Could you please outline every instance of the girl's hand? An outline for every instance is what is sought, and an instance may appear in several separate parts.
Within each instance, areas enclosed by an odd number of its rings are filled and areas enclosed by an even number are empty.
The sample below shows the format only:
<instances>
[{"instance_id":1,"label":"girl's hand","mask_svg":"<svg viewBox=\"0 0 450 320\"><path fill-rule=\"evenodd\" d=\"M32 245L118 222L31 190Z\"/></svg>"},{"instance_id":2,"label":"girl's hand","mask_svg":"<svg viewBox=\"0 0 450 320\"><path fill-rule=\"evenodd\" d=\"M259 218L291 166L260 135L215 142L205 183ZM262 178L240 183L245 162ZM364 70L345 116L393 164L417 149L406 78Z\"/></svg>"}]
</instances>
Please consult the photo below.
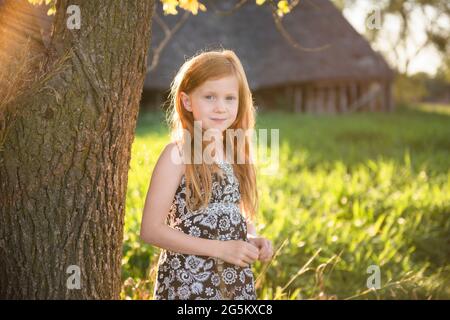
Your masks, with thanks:
<instances>
[{"instance_id":1,"label":"girl's hand","mask_svg":"<svg viewBox=\"0 0 450 320\"><path fill-rule=\"evenodd\" d=\"M270 240L263 237L257 237L249 235L248 238L249 242L255 245L259 249L259 253L258 260L263 261L261 262L266 262L270 261L273 255L273 248L272 244Z\"/></svg>"},{"instance_id":2,"label":"girl's hand","mask_svg":"<svg viewBox=\"0 0 450 320\"><path fill-rule=\"evenodd\" d=\"M229 263L243 267L249 267L258 257L259 253L259 249L251 243L245 241L239 240L229 240L227 241L219 241L217 256L221 259Z\"/></svg>"}]
</instances>

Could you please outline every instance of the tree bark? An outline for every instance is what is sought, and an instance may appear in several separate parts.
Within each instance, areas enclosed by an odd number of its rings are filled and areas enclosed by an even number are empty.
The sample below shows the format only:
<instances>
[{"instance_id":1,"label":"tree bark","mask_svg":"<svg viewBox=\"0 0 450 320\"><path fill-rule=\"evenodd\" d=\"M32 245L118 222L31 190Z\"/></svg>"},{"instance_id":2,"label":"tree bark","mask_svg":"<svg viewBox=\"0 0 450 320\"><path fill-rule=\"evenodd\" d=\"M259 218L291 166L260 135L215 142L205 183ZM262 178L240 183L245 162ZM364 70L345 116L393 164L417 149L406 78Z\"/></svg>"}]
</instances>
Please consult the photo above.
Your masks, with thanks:
<instances>
[{"instance_id":1,"label":"tree bark","mask_svg":"<svg viewBox=\"0 0 450 320\"><path fill-rule=\"evenodd\" d=\"M48 69L38 83L13 104L14 116L0 152L0 299L119 299L121 287L121 264L125 202L130 155L139 107L139 103L147 67L147 52L149 47L154 0L98 0L94 1L84 0L72 1L62 0L57 2L51 46L43 67ZM81 28L72 30L66 27L68 5L78 5L81 11ZM72 275L70 265L78 266L80 271L80 289L72 288L66 284ZM60 58L67 54L67 59Z\"/></svg>"}]
</instances>

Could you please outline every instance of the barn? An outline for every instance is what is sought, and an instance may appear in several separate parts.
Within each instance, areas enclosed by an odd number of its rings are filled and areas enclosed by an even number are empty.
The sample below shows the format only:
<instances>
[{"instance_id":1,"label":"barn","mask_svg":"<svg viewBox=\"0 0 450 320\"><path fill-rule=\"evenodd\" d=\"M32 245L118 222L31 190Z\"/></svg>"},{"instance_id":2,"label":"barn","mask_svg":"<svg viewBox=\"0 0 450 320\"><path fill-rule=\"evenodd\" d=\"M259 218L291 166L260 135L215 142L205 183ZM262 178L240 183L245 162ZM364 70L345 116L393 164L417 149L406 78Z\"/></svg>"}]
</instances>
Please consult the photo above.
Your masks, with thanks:
<instances>
[{"instance_id":1,"label":"barn","mask_svg":"<svg viewBox=\"0 0 450 320\"><path fill-rule=\"evenodd\" d=\"M299 48L289 43L276 26L269 5L259 6L253 2L201 0L209 10L193 15L180 8L178 15L163 15L161 1L155 1L156 7L153 19L153 30L148 59L148 71L144 86L142 105L147 108L162 108L166 100L170 84L178 69L187 58L202 50L224 48L234 50L240 58L244 66L257 108L271 110L288 110L296 112L325 113L340 113L358 111L391 111L394 106L392 95L392 85L394 73L381 55L372 49L368 41L351 26L336 6L329 0L302 1L287 15L283 17L281 23ZM52 19L45 14L46 8L36 6L34 14L22 14L28 19L33 18L33 31L36 39L42 36L44 41L49 39ZM245 3L237 10L231 10L236 3ZM170 30L176 30L169 38ZM0 7L4 1L0 0Z\"/></svg>"},{"instance_id":2,"label":"barn","mask_svg":"<svg viewBox=\"0 0 450 320\"><path fill-rule=\"evenodd\" d=\"M326 113L339 113L357 111L389 111L393 109L392 92L393 72L382 56L371 48L370 43L353 28L334 4L328 0L316 0L312 1L302 1L287 15L281 21L284 28L301 48L296 47L289 43L276 26L269 5L259 6L253 1L248 1L237 10L231 10L235 1L202 1L208 9L205 13L201 11L195 16L191 15L181 24L183 9L176 16L164 15L158 1L154 18L152 41L148 59L149 71L144 86L143 103L155 107L160 107L166 99L170 84L176 72L185 60L200 50L223 48L234 50L242 61L257 107L263 109L287 109L297 112ZM175 31L168 40L167 33L175 28ZM152 61L158 62L152 67Z\"/></svg>"}]
</instances>

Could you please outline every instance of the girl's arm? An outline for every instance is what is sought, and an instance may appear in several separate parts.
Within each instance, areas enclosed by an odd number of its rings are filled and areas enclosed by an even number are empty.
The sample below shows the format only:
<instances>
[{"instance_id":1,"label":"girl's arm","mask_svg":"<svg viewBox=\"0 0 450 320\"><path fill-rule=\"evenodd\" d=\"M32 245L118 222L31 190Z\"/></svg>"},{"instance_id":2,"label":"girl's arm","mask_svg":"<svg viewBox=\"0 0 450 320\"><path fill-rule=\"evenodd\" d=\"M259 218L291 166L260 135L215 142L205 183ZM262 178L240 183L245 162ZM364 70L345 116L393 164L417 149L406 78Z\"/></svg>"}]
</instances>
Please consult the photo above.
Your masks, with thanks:
<instances>
[{"instance_id":1,"label":"girl's arm","mask_svg":"<svg viewBox=\"0 0 450 320\"><path fill-rule=\"evenodd\" d=\"M250 219L251 218L246 218L247 228L247 238L249 242L255 245L259 249L259 253L258 260L265 262L270 261L273 255L273 249L272 242L265 238L258 235L255 227ZM245 213L242 200L240 204L241 212Z\"/></svg>"},{"instance_id":2,"label":"girl's arm","mask_svg":"<svg viewBox=\"0 0 450 320\"><path fill-rule=\"evenodd\" d=\"M251 220L247 216L245 213L245 209L244 208L242 200L240 203L241 214L245 217L246 217L247 229L247 236L256 237L257 237L257 232L255 227Z\"/></svg>"},{"instance_id":3,"label":"girl's arm","mask_svg":"<svg viewBox=\"0 0 450 320\"><path fill-rule=\"evenodd\" d=\"M257 232L255 227L251 221L248 221L247 224L247 234L252 236L253 237L258 237Z\"/></svg>"},{"instance_id":4,"label":"girl's arm","mask_svg":"<svg viewBox=\"0 0 450 320\"><path fill-rule=\"evenodd\" d=\"M220 240L212 240L191 236L171 227L166 224L166 218L169 212L174 196L184 172L184 165L175 143L171 143L166 146L156 164L153 172L144 206L140 233L140 237L143 241L158 247L179 253L217 257L221 256L219 248L220 244Z\"/></svg>"}]
</instances>

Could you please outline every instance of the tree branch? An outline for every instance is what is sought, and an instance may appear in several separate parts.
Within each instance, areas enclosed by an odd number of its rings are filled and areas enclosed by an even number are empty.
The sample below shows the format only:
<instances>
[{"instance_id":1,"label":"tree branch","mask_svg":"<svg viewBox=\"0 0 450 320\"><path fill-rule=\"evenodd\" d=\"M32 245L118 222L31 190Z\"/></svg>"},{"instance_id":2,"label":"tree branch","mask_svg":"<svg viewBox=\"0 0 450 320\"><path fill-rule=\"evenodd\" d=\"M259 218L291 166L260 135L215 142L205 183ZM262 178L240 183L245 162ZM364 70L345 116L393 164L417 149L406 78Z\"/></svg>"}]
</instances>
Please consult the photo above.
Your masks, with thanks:
<instances>
[{"instance_id":1,"label":"tree branch","mask_svg":"<svg viewBox=\"0 0 450 320\"><path fill-rule=\"evenodd\" d=\"M279 32L288 43L290 45L295 49L300 51L304 51L311 52L321 51L330 47L331 45L332 44L327 44L319 47L309 48L305 47L296 41L292 36L285 28L282 23L281 18L278 16L277 11L277 6L273 0L269 0L272 7L272 14L275 24L276 27ZM296 1L295 5L297 5L299 1Z\"/></svg>"},{"instance_id":2,"label":"tree branch","mask_svg":"<svg viewBox=\"0 0 450 320\"><path fill-rule=\"evenodd\" d=\"M185 23L190 16L190 12L186 11L176 25L171 29L169 27L161 18L155 11L154 15L155 21L161 26L164 32L165 36L161 42L153 51L152 60L150 65L147 69L147 73L151 72L157 67L161 53L170 40L173 36Z\"/></svg>"}]
</instances>

